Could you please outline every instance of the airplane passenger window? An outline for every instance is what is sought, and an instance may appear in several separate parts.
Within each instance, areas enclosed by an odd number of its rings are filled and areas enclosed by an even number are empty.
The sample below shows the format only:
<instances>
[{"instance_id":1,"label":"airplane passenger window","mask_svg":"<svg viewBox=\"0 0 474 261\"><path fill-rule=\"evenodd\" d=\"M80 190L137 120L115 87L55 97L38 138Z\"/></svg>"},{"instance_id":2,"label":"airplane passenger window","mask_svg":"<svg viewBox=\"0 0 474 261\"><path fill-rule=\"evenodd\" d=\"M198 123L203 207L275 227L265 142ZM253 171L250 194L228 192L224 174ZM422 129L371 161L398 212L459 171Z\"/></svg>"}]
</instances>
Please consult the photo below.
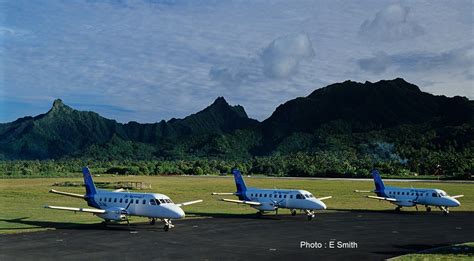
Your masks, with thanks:
<instances>
[{"instance_id":1,"label":"airplane passenger window","mask_svg":"<svg viewBox=\"0 0 474 261\"><path fill-rule=\"evenodd\" d=\"M122 203L123 199L121 198L120 197L119 203Z\"/></svg>"},{"instance_id":2,"label":"airplane passenger window","mask_svg":"<svg viewBox=\"0 0 474 261\"><path fill-rule=\"evenodd\" d=\"M115 198L114 201L115 204L117 202L117 198Z\"/></svg>"},{"instance_id":3,"label":"airplane passenger window","mask_svg":"<svg viewBox=\"0 0 474 261\"><path fill-rule=\"evenodd\" d=\"M436 193L432 193L432 197L436 197Z\"/></svg>"},{"instance_id":4,"label":"airplane passenger window","mask_svg":"<svg viewBox=\"0 0 474 261\"><path fill-rule=\"evenodd\" d=\"M139 204L139 200L138 199L134 202L137 204Z\"/></svg>"},{"instance_id":5,"label":"airplane passenger window","mask_svg":"<svg viewBox=\"0 0 474 261\"><path fill-rule=\"evenodd\" d=\"M284 195L284 198L288 197L286 196L288 195Z\"/></svg>"},{"instance_id":6,"label":"airplane passenger window","mask_svg":"<svg viewBox=\"0 0 474 261\"><path fill-rule=\"evenodd\" d=\"M264 197L267 197L267 194L264 194Z\"/></svg>"},{"instance_id":7,"label":"airplane passenger window","mask_svg":"<svg viewBox=\"0 0 474 261\"><path fill-rule=\"evenodd\" d=\"M110 198L109 197L108 202L111 202L112 200L112 198Z\"/></svg>"},{"instance_id":8,"label":"airplane passenger window","mask_svg":"<svg viewBox=\"0 0 474 261\"><path fill-rule=\"evenodd\" d=\"M142 204L146 204L146 200L144 199L142 202Z\"/></svg>"},{"instance_id":9,"label":"airplane passenger window","mask_svg":"<svg viewBox=\"0 0 474 261\"><path fill-rule=\"evenodd\" d=\"M128 199L125 199L125 203L128 203Z\"/></svg>"}]
</instances>

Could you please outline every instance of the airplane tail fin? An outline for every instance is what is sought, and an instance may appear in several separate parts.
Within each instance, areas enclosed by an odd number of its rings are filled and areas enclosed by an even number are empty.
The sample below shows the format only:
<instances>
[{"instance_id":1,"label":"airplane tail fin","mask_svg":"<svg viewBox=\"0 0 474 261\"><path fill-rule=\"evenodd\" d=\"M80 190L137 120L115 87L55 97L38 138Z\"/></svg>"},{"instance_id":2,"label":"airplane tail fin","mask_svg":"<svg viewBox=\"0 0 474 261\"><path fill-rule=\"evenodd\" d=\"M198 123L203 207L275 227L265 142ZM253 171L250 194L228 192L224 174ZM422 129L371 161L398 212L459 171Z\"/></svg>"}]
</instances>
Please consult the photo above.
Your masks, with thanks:
<instances>
[{"instance_id":1,"label":"airplane tail fin","mask_svg":"<svg viewBox=\"0 0 474 261\"><path fill-rule=\"evenodd\" d=\"M379 173L378 170L375 169L371 171L371 173L374 179L375 187L375 193L378 194L382 194L385 188L385 186Z\"/></svg>"},{"instance_id":2,"label":"airplane tail fin","mask_svg":"<svg viewBox=\"0 0 474 261\"><path fill-rule=\"evenodd\" d=\"M97 193L96 187L94 183L90 172L88 168L89 167L83 167L82 172L83 172L84 182L86 189L86 197L88 197L89 198Z\"/></svg>"},{"instance_id":3,"label":"airplane tail fin","mask_svg":"<svg viewBox=\"0 0 474 261\"><path fill-rule=\"evenodd\" d=\"M247 188L240 171L238 169L234 169L233 168L232 173L234 176L235 181L237 190L237 194L239 195L239 198L243 196L241 195L245 195L245 190L246 192Z\"/></svg>"}]
</instances>

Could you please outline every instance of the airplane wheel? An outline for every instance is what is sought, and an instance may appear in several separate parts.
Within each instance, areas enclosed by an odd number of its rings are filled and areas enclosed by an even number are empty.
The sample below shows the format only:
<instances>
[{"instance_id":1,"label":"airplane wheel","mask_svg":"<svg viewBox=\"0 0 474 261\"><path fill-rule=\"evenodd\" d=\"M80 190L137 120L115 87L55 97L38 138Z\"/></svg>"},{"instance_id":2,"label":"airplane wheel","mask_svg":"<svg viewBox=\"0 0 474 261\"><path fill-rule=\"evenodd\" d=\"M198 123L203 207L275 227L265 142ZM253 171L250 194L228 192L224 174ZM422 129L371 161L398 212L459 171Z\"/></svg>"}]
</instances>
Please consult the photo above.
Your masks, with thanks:
<instances>
[{"instance_id":1,"label":"airplane wheel","mask_svg":"<svg viewBox=\"0 0 474 261\"><path fill-rule=\"evenodd\" d=\"M292 216L295 216L297 212L295 211L297 210L292 210L291 213Z\"/></svg>"},{"instance_id":2,"label":"airplane wheel","mask_svg":"<svg viewBox=\"0 0 474 261\"><path fill-rule=\"evenodd\" d=\"M427 212L431 212L431 207L427 207L426 210Z\"/></svg>"},{"instance_id":3,"label":"airplane wheel","mask_svg":"<svg viewBox=\"0 0 474 261\"><path fill-rule=\"evenodd\" d=\"M401 211L401 207L396 207L395 210L396 212L400 212Z\"/></svg>"},{"instance_id":4,"label":"airplane wheel","mask_svg":"<svg viewBox=\"0 0 474 261\"><path fill-rule=\"evenodd\" d=\"M311 221L314 217L314 215L308 215L307 217L308 221Z\"/></svg>"},{"instance_id":5,"label":"airplane wheel","mask_svg":"<svg viewBox=\"0 0 474 261\"><path fill-rule=\"evenodd\" d=\"M262 217L263 215L264 214L260 211L259 211L256 213L257 217Z\"/></svg>"},{"instance_id":6,"label":"airplane wheel","mask_svg":"<svg viewBox=\"0 0 474 261\"><path fill-rule=\"evenodd\" d=\"M164 229L165 232L168 232L170 228L168 225L165 225L163 229Z\"/></svg>"},{"instance_id":7,"label":"airplane wheel","mask_svg":"<svg viewBox=\"0 0 474 261\"><path fill-rule=\"evenodd\" d=\"M150 225L155 225L156 219L154 218L153 217L150 221Z\"/></svg>"}]
</instances>

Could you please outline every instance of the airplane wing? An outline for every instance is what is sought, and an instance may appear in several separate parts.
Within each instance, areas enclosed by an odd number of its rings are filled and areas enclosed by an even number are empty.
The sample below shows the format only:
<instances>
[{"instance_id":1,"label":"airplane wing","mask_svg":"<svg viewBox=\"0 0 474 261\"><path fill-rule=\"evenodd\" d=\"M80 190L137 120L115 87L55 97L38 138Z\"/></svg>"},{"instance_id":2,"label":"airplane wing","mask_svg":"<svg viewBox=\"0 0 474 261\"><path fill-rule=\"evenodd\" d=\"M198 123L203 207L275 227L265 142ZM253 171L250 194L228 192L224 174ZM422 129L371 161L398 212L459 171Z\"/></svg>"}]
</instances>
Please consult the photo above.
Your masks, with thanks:
<instances>
[{"instance_id":1,"label":"airplane wing","mask_svg":"<svg viewBox=\"0 0 474 261\"><path fill-rule=\"evenodd\" d=\"M234 203L241 204L245 204L253 206L260 206L261 204L260 202L246 201L242 200L226 199L221 199L222 201Z\"/></svg>"},{"instance_id":2,"label":"airplane wing","mask_svg":"<svg viewBox=\"0 0 474 261\"><path fill-rule=\"evenodd\" d=\"M126 190L124 188L120 188L112 191L115 192L122 192Z\"/></svg>"},{"instance_id":3,"label":"airplane wing","mask_svg":"<svg viewBox=\"0 0 474 261\"><path fill-rule=\"evenodd\" d=\"M397 199L393 198L380 197L376 196L367 196L367 198L382 200L391 201L389 202L394 202L398 201Z\"/></svg>"},{"instance_id":4,"label":"airplane wing","mask_svg":"<svg viewBox=\"0 0 474 261\"><path fill-rule=\"evenodd\" d=\"M102 214L106 212L105 210L99 209L78 208L70 207L52 206L43 206L46 208L60 210L72 211L77 212L83 212L97 214Z\"/></svg>"},{"instance_id":5,"label":"airplane wing","mask_svg":"<svg viewBox=\"0 0 474 261\"><path fill-rule=\"evenodd\" d=\"M74 197L79 198L83 198L84 200L85 196L85 195L78 194L74 193L58 191L53 189L49 190L50 193L58 194L66 196Z\"/></svg>"},{"instance_id":6,"label":"airplane wing","mask_svg":"<svg viewBox=\"0 0 474 261\"><path fill-rule=\"evenodd\" d=\"M218 193L214 192L210 194L213 195L239 195L239 193L231 193L233 192L227 193Z\"/></svg>"},{"instance_id":7,"label":"airplane wing","mask_svg":"<svg viewBox=\"0 0 474 261\"><path fill-rule=\"evenodd\" d=\"M332 196L326 196L328 197L316 198L321 201L332 198Z\"/></svg>"},{"instance_id":8,"label":"airplane wing","mask_svg":"<svg viewBox=\"0 0 474 261\"><path fill-rule=\"evenodd\" d=\"M456 196L452 196L450 197L454 199L464 197L464 195L454 195Z\"/></svg>"},{"instance_id":9,"label":"airplane wing","mask_svg":"<svg viewBox=\"0 0 474 261\"><path fill-rule=\"evenodd\" d=\"M185 202L177 204L176 204L178 207L185 206L197 203L203 202L203 200L196 200L194 201Z\"/></svg>"}]
</instances>

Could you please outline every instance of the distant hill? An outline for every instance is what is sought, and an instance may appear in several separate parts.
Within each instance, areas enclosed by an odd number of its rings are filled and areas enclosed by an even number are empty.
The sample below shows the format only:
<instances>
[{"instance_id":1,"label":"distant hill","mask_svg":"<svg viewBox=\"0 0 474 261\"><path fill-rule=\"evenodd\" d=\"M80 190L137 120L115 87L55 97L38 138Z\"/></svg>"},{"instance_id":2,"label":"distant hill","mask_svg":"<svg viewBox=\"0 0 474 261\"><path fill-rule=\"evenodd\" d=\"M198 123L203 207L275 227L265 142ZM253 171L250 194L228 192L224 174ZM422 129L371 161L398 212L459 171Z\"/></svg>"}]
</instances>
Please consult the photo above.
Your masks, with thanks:
<instances>
[{"instance_id":1,"label":"distant hill","mask_svg":"<svg viewBox=\"0 0 474 261\"><path fill-rule=\"evenodd\" d=\"M9 123L0 124L0 159L56 159L64 157L76 157L102 159L178 159L200 157L243 159L261 155L283 155L297 152L348 151L360 155L369 155L412 163L423 158L424 151L441 152L452 151L469 154L474 146L474 102L463 97L450 98L422 92L417 86L398 78L393 80L361 83L349 81L334 84L316 90L306 97L297 98L280 105L269 118L261 122L248 117L243 107L229 105L223 97L219 97L209 107L182 119L174 119L151 124L142 124L135 122L124 124L102 117L96 113L73 110L58 99L47 113L32 117L25 117Z\"/></svg>"}]
</instances>

